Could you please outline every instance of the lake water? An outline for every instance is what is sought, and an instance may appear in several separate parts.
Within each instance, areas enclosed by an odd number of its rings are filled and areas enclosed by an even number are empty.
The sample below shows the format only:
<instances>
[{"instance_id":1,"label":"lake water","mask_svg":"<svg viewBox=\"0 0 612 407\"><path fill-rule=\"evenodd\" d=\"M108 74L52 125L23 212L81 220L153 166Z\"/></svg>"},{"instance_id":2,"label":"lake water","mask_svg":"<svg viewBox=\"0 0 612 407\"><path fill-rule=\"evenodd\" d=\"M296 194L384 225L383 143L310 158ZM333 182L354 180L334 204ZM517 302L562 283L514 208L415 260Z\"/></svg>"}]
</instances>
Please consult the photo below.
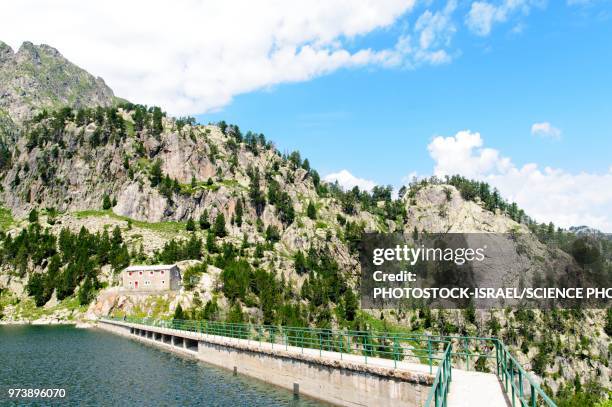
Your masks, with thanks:
<instances>
[{"instance_id":1,"label":"lake water","mask_svg":"<svg viewBox=\"0 0 612 407\"><path fill-rule=\"evenodd\" d=\"M78 329L68 326L0 326L0 405L7 405L144 406L321 406L317 401L302 398L296 399L291 392L221 369L184 357L96 329ZM9 398L10 388L65 388L66 398L47 399Z\"/></svg>"}]
</instances>

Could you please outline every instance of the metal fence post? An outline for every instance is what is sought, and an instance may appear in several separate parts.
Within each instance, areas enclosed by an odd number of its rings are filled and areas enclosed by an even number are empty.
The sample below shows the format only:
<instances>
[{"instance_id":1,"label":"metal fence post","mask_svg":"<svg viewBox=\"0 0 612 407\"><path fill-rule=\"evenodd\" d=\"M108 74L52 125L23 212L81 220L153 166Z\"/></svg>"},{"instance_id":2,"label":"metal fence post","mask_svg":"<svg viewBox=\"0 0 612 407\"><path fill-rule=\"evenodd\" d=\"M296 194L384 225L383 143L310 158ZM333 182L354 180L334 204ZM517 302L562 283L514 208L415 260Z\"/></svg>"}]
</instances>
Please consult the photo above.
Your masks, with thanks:
<instances>
[{"instance_id":1,"label":"metal fence post","mask_svg":"<svg viewBox=\"0 0 612 407\"><path fill-rule=\"evenodd\" d=\"M499 348L499 344L496 339L496 341L494 342L496 354L496 367L497 375L499 378L500 374L500 363L499 354L500 350Z\"/></svg>"},{"instance_id":2,"label":"metal fence post","mask_svg":"<svg viewBox=\"0 0 612 407\"><path fill-rule=\"evenodd\" d=\"M470 369L470 362L469 364L470 357L468 339L466 338L465 337L464 342L466 357L466 361L467 369L465 370L469 371Z\"/></svg>"},{"instance_id":3,"label":"metal fence post","mask_svg":"<svg viewBox=\"0 0 612 407\"><path fill-rule=\"evenodd\" d=\"M348 352L346 353L352 353L351 344L351 338L350 333L351 332L347 333L348 348Z\"/></svg>"},{"instance_id":4,"label":"metal fence post","mask_svg":"<svg viewBox=\"0 0 612 407\"><path fill-rule=\"evenodd\" d=\"M428 350L428 357L430 372L431 375L433 371L432 362L432 351L431 342L431 338L428 334L427 336Z\"/></svg>"},{"instance_id":5,"label":"metal fence post","mask_svg":"<svg viewBox=\"0 0 612 407\"><path fill-rule=\"evenodd\" d=\"M394 336L393 359L394 357L394 368L397 368L397 363L399 356L398 344L397 340L397 336Z\"/></svg>"},{"instance_id":6,"label":"metal fence post","mask_svg":"<svg viewBox=\"0 0 612 407\"><path fill-rule=\"evenodd\" d=\"M322 356L322 336L320 332L319 334L319 340L320 356Z\"/></svg>"}]
</instances>

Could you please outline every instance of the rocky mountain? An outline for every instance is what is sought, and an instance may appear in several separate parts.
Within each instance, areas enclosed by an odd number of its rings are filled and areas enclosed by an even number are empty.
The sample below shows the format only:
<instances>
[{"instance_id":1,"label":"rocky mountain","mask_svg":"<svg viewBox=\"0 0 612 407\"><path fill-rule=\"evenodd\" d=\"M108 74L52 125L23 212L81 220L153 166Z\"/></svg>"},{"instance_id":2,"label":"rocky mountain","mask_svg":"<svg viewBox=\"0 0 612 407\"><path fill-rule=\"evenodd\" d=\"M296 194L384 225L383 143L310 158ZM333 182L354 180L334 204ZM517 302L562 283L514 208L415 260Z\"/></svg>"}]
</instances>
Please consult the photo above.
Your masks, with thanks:
<instances>
[{"instance_id":1,"label":"rocky mountain","mask_svg":"<svg viewBox=\"0 0 612 407\"><path fill-rule=\"evenodd\" d=\"M16 53L9 46L0 40L0 109L9 114L13 121L21 123L42 109L56 109L62 106L70 106L76 108L91 106L109 106L116 101L112 91L101 78L96 78L84 70L73 64L61 55L56 49L46 45L35 45L29 42L24 42Z\"/></svg>"},{"instance_id":2,"label":"rocky mountain","mask_svg":"<svg viewBox=\"0 0 612 407\"><path fill-rule=\"evenodd\" d=\"M609 248L592 241L582 244L575 233L532 222L515 204L508 203L487 185L458 177L418 181L400 191L401 198L393 200L390 188L376 187L373 191L347 190L324 182L299 153L281 154L265 136L223 122L203 125L190 118L171 118L160 109L117 100L105 83L72 64L51 47L26 43L16 53L0 42L0 319L51 321L107 315L129 315L168 318L181 306L183 317L359 329L384 327L423 332L503 337L522 361L556 394L576 390L576 376L580 385L594 382L599 390L610 387L612 314L599 310L550 312L506 309L467 312L422 309L360 310L355 293L361 272L356 247L365 232L400 232L407 236L425 233L508 233L514 235L514 261L527 267L511 278L563 280L568 274L598 278L610 272ZM119 273L128 264L178 262L185 277L182 291L157 295L127 294L118 289ZM495 269L490 278L501 278Z\"/></svg>"},{"instance_id":3,"label":"rocky mountain","mask_svg":"<svg viewBox=\"0 0 612 407\"><path fill-rule=\"evenodd\" d=\"M599 230L585 225L579 226L573 226L569 228L569 231L579 236L591 236L596 238L603 239L612 240L612 234L608 233L604 233Z\"/></svg>"}]
</instances>

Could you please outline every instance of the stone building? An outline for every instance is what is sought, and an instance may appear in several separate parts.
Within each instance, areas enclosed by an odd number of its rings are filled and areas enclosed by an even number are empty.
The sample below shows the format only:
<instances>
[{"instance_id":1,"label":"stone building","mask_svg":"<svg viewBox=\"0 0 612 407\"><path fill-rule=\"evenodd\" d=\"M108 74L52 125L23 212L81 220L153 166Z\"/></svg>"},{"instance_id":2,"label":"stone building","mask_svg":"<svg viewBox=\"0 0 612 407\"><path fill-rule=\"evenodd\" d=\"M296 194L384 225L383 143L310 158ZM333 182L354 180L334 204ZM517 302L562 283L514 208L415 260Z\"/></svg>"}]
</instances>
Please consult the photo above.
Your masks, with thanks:
<instances>
[{"instance_id":1,"label":"stone building","mask_svg":"<svg viewBox=\"0 0 612 407\"><path fill-rule=\"evenodd\" d=\"M123 272L123 288L128 290L149 291L179 290L181 282L181 276L178 267L175 265L136 265L126 268Z\"/></svg>"}]
</instances>

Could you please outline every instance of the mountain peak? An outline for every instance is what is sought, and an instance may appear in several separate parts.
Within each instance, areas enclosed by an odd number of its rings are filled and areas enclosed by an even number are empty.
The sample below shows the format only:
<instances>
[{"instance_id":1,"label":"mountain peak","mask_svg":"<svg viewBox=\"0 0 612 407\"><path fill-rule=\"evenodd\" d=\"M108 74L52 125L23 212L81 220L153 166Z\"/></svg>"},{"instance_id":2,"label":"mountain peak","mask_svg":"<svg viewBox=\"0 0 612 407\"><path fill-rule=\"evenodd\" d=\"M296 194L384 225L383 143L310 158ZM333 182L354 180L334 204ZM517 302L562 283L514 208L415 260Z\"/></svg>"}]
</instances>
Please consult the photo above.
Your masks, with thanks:
<instances>
[{"instance_id":1,"label":"mountain peak","mask_svg":"<svg viewBox=\"0 0 612 407\"><path fill-rule=\"evenodd\" d=\"M28 41L24 42L15 53L11 47L0 41L0 109L5 110L12 119L18 123L28 119L38 112L44 109L56 109L63 106L80 107L109 106L113 104L116 99L111 89L106 85L102 79L95 77L66 59L58 50L46 44L36 45Z\"/></svg>"},{"instance_id":2,"label":"mountain peak","mask_svg":"<svg viewBox=\"0 0 612 407\"><path fill-rule=\"evenodd\" d=\"M14 53L13 49L7 44L1 41L0 42L0 66L13 57Z\"/></svg>"}]
</instances>

